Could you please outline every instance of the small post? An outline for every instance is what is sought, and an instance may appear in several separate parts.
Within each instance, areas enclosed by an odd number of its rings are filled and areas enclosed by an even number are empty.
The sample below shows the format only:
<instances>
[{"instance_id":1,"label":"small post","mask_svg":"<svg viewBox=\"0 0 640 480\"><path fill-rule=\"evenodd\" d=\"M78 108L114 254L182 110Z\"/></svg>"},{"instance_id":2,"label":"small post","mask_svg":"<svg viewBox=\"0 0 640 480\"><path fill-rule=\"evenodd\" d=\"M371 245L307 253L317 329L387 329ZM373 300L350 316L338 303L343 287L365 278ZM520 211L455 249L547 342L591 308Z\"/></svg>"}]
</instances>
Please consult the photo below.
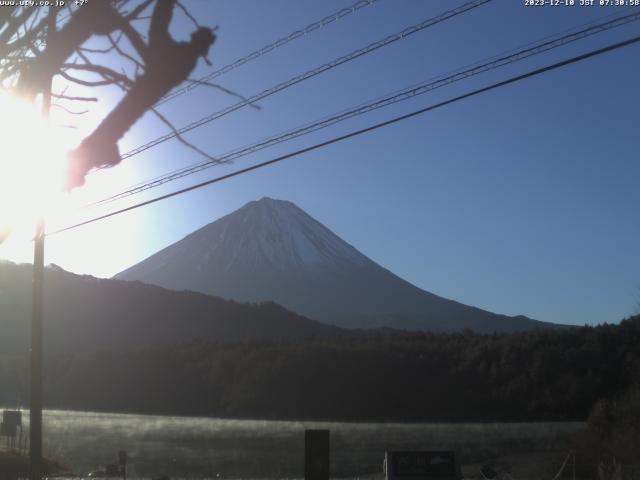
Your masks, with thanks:
<instances>
[{"instance_id":1,"label":"small post","mask_svg":"<svg viewBox=\"0 0 640 480\"><path fill-rule=\"evenodd\" d=\"M44 267L44 221L40 221L37 226L34 242L34 263L32 293L31 357L30 409L30 447L29 451L30 465L30 480L40 480L42 476L42 409L43 405L42 392L42 344L43 328L42 324Z\"/></svg>"},{"instance_id":2,"label":"small post","mask_svg":"<svg viewBox=\"0 0 640 480\"><path fill-rule=\"evenodd\" d=\"M34 241L34 258L32 296L31 354L30 405L30 437L29 460L29 480L41 480L43 475L42 440L42 414L43 402L42 367L43 345L43 304L44 260L45 222L43 218L37 223ZM47 22L46 46L48 49L55 34L57 13L54 6L49 6ZM49 117L51 105L52 74L47 80L47 86L42 95L42 116Z\"/></svg>"},{"instance_id":3,"label":"small post","mask_svg":"<svg viewBox=\"0 0 640 480\"><path fill-rule=\"evenodd\" d=\"M330 474L330 430L305 430L305 480L329 480Z\"/></svg>"},{"instance_id":4,"label":"small post","mask_svg":"<svg viewBox=\"0 0 640 480\"><path fill-rule=\"evenodd\" d=\"M127 476L126 468L128 459L128 455L126 451L122 450L118 452L118 454L120 470L123 480L126 480Z\"/></svg>"}]
</instances>

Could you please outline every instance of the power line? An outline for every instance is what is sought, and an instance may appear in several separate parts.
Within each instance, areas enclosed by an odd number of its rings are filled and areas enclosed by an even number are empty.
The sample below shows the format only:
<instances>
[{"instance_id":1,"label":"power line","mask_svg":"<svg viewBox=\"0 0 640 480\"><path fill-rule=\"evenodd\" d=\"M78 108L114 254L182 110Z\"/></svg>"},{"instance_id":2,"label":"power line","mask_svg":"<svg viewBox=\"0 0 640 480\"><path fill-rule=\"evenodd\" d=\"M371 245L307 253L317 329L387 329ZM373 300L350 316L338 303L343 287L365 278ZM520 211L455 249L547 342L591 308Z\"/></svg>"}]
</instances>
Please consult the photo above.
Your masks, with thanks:
<instances>
[{"instance_id":1,"label":"power line","mask_svg":"<svg viewBox=\"0 0 640 480\"><path fill-rule=\"evenodd\" d=\"M419 84L368 104L363 104L355 108L313 123L230 152L212 161L205 161L164 175L135 186L125 191L94 203L90 205L102 204L128 196L208 168L223 163L227 163L235 159L276 144L326 127L347 119L427 92L473 75L514 62L563 45L590 35L602 32L640 19L640 13L618 18L610 22L598 25L534 47L467 70L459 71L454 75L444 78L440 77L436 82Z\"/></svg>"},{"instance_id":2,"label":"power line","mask_svg":"<svg viewBox=\"0 0 640 480\"><path fill-rule=\"evenodd\" d=\"M146 201L81 222L55 231L47 234L48 236L57 234L74 229L133 210L216 183L304 154L350 138L358 136L399 122L480 94L535 76L625 47L640 42L640 35L626 40L540 68L528 72L452 98L406 114L367 127L275 158L240 170L181 189Z\"/></svg>"},{"instance_id":3,"label":"power line","mask_svg":"<svg viewBox=\"0 0 640 480\"><path fill-rule=\"evenodd\" d=\"M380 0L359 0L347 7L341 9L289 34L258 49L245 56L234 61L196 80L196 83L188 85L170 92L159 100L154 106L158 106L201 86L203 82L208 82L237 68L293 41L354 13L379 1ZM60 25L71 17L73 13L67 13L57 19L56 24Z\"/></svg>"},{"instance_id":4,"label":"power line","mask_svg":"<svg viewBox=\"0 0 640 480\"><path fill-rule=\"evenodd\" d=\"M536 55L593 35L640 20L640 11L572 33L556 38L540 43L508 55L491 57L490 61L483 63L478 62L470 66L439 77L434 81L429 80L353 108L283 133L279 134L232 151L218 157L214 160L201 162L166 174L134 186L124 191L88 205L89 206L106 204L162 185L169 182L236 159L275 145L319 130L362 114L421 95L450 84Z\"/></svg>"},{"instance_id":5,"label":"power line","mask_svg":"<svg viewBox=\"0 0 640 480\"><path fill-rule=\"evenodd\" d=\"M120 158L124 160L187 132L218 119L243 107L254 103L299 83L309 79L343 64L365 55L432 26L485 4L493 0L474 0L456 8L407 28L402 31L384 38L336 59L267 89L255 95L191 123L175 131L166 134L123 154Z\"/></svg>"},{"instance_id":6,"label":"power line","mask_svg":"<svg viewBox=\"0 0 640 480\"><path fill-rule=\"evenodd\" d=\"M598 18L555 33L527 43L492 56L467 65L438 76L432 77L426 81L445 78L445 77L500 58L517 52L521 49L527 48L566 33L575 31L576 29L591 26L611 17L615 17L618 13L613 13ZM171 171L149 179L133 184L128 190L101 200L90 203L85 207L101 204L116 198L123 194L133 193L137 193L137 187L145 186L157 180L160 180L200 166L211 166L220 164L215 161L207 160ZM405 91L407 88L405 88L377 98L373 101L379 101L389 95L394 95ZM258 143L280 137L288 132L283 133L272 136L262 140ZM256 143L239 148L233 151L234 152L250 147ZM413 88L425 83L421 82L408 88ZM367 102L355 106L358 108L367 104ZM351 109L346 109L338 113L345 113ZM629 11L633 9L627 8L621 11ZM227 155L226 154L215 160L219 160ZM618 17L619 20L626 17ZM331 117L323 117L323 120Z\"/></svg>"},{"instance_id":7,"label":"power line","mask_svg":"<svg viewBox=\"0 0 640 480\"><path fill-rule=\"evenodd\" d=\"M377 0L360 0L350 6L342 9L338 11L293 32L279 39L256 50L251 53L208 74L198 79L197 83L185 86L168 93L156 103L156 106L160 105L199 87L202 83L210 81L268 53L293 41L345 17L363 8L374 4Z\"/></svg>"}]
</instances>

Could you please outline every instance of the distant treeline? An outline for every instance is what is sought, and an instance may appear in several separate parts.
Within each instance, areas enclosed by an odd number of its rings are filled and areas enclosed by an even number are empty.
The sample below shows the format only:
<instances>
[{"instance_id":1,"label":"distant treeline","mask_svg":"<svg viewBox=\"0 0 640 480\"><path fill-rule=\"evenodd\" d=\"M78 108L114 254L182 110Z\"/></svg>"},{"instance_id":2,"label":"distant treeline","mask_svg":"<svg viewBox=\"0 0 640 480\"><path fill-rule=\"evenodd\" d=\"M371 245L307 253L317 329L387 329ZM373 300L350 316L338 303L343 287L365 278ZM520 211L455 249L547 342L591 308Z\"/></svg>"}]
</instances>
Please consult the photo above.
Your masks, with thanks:
<instances>
[{"instance_id":1,"label":"distant treeline","mask_svg":"<svg viewBox=\"0 0 640 480\"><path fill-rule=\"evenodd\" d=\"M147 348L126 353L108 352L57 355L48 359L46 366L46 404L49 408L165 414L260 418L423 421L562 420L585 419L598 399L613 397L635 387L640 377L640 315L614 325L506 334L480 335L469 332L450 334L414 333L374 333L333 339L321 338L295 342L251 341L221 344L199 343L170 347ZM5 357L0 360L0 404L14 404L19 397L26 403L28 388L27 364L25 358Z\"/></svg>"}]
</instances>

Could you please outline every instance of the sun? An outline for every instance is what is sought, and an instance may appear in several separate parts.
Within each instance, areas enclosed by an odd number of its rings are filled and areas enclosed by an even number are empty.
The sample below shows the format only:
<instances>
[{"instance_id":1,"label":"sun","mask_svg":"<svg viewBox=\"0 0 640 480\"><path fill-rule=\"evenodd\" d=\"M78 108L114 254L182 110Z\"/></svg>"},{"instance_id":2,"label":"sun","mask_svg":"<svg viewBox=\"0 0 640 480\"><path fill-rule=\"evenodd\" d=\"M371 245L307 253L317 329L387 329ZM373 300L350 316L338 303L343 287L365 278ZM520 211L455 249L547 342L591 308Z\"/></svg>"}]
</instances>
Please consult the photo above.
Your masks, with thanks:
<instances>
[{"instance_id":1,"label":"sun","mask_svg":"<svg viewBox=\"0 0 640 480\"><path fill-rule=\"evenodd\" d=\"M103 276L110 276L126 267L129 258L133 261L135 253L134 246L143 244L144 240L123 242L121 249L111 255L94 255L85 247L90 243L113 237L115 232L126 232L130 235L140 231L140 217L131 214L120 216L60 235L50 235L57 230L109 211L109 207L89 209L84 205L123 189L138 179L135 165L122 165L119 169L105 170L90 176L85 187L65 192L69 153L107 114L103 105L95 105L87 115L73 117L73 129L57 126L71 123L64 109L51 109L51 122L46 121L41 114L39 106L27 103L0 91L0 263L3 259L15 262L31 262L33 258L33 239L37 222L45 218L47 228L46 259L73 271L85 273L90 272Z\"/></svg>"},{"instance_id":2,"label":"sun","mask_svg":"<svg viewBox=\"0 0 640 480\"><path fill-rule=\"evenodd\" d=\"M37 106L0 92L0 231L18 232L26 229L32 233L37 221L54 212L63 198L63 190L67 150L64 137L43 118Z\"/></svg>"}]
</instances>

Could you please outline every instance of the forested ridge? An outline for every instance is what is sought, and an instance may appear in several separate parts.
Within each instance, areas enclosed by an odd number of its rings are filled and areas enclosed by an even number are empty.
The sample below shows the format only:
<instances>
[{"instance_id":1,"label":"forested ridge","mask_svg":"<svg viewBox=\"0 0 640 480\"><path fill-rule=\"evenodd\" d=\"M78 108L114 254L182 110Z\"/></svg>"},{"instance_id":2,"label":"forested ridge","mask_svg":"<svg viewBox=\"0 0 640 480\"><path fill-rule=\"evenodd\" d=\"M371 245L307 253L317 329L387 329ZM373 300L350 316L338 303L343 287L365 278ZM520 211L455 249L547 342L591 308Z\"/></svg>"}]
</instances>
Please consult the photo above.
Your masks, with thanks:
<instances>
[{"instance_id":1,"label":"forested ridge","mask_svg":"<svg viewBox=\"0 0 640 480\"><path fill-rule=\"evenodd\" d=\"M174 291L138 282L130 282L77 275L53 266L46 269L44 295L45 312L44 327L45 350L53 354L69 352L90 352L100 350L116 350L125 351L163 344L167 345L180 344L198 339L221 342L237 341L245 339L288 340L316 336L337 336L347 331L305 318L271 302L245 304L188 291ZM18 265L0 262L0 352L16 354L28 351L30 334L32 266L26 264Z\"/></svg>"},{"instance_id":2,"label":"forested ridge","mask_svg":"<svg viewBox=\"0 0 640 480\"><path fill-rule=\"evenodd\" d=\"M46 365L46 403L49 408L233 417L310 419L426 421L558 420L585 419L598 399L614 397L635 387L640 377L640 315L613 325L504 334L481 335L468 332L449 334L419 333L374 333L334 338L319 338L296 342L246 341L231 343L195 343L142 349L126 352L107 351L49 356ZM3 357L0 366L0 403L8 405L27 400L28 382L26 357Z\"/></svg>"}]
</instances>

